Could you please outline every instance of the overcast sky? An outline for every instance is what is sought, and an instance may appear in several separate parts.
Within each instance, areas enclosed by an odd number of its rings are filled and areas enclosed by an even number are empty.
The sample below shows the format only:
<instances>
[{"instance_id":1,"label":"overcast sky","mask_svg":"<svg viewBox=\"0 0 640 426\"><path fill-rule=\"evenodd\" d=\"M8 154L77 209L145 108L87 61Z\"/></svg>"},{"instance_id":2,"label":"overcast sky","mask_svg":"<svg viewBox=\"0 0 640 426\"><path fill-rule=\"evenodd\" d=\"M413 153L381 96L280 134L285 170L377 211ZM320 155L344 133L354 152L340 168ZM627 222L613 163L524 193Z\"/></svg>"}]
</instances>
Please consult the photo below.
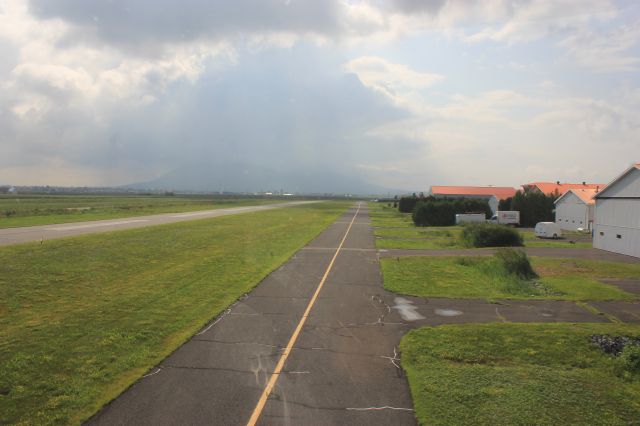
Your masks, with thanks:
<instances>
[{"instance_id":1,"label":"overcast sky","mask_svg":"<svg viewBox=\"0 0 640 426\"><path fill-rule=\"evenodd\" d=\"M176 168L197 162L264 164L282 169L306 167L359 176L381 187L417 190L443 184L516 185L537 180L607 182L640 157L640 2L596 0L473 0L228 0L0 0L0 184L115 185L151 179Z\"/></svg>"}]
</instances>

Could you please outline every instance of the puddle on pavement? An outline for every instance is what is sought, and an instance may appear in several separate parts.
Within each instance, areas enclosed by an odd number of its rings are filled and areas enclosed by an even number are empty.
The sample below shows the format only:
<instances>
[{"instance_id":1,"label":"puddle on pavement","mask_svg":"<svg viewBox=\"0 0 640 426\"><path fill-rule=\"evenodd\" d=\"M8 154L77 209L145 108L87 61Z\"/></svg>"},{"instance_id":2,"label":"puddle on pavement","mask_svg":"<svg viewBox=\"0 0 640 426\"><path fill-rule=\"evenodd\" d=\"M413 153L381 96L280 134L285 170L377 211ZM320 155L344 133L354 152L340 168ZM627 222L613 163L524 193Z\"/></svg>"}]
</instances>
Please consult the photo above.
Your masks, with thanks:
<instances>
[{"instance_id":1,"label":"puddle on pavement","mask_svg":"<svg viewBox=\"0 0 640 426\"><path fill-rule=\"evenodd\" d=\"M450 309L435 309L434 312L437 315L446 317L450 317L459 316L463 314L463 312L458 310Z\"/></svg>"},{"instance_id":2,"label":"puddle on pavement","mask_svg":"<svg viewBox=\"0 0 640 426\"><path fill-rule=\"evenodd\" d=\"M400 297L396 297L394 300L395 305L392 309L396 309L405 321L414 321L426 318L417 312L417 308L410 300Z\"/></svg>"}]
</instances>

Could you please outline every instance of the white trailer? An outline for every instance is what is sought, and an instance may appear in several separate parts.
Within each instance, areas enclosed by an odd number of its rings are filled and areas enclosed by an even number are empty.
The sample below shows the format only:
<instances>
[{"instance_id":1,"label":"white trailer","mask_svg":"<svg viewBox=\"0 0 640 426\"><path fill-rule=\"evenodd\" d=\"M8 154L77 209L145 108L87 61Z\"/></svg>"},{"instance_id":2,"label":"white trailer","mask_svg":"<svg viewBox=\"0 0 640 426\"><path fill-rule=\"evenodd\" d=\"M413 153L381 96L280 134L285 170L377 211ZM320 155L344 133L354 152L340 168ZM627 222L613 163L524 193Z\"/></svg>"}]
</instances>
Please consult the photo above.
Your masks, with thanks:
<instances>
[{"instance_id":1,"label":"white trailer","mask_svg":"<svg viewBox=\"0 0 640 426\"><path fill-rule=\"evenodd\" d=\"M516 226L520 224L520 211L496 211L495 215L488 221L495 223L506 225L511 225Z\"/></svg>"},{"instance_id":2,"label":"white trailer","mask_svg":"<svg viewBox=\"0 0 640 426\"><path fill-rule=\"evenodd\" d=\"M455 221L456 225L460 225L458 224L473 222L482 223L486 221L486 218L485 214L477 213L479 214L473 213L467 213L465 214L456 214L455 217Z\"/></svg>"}]
</instances>

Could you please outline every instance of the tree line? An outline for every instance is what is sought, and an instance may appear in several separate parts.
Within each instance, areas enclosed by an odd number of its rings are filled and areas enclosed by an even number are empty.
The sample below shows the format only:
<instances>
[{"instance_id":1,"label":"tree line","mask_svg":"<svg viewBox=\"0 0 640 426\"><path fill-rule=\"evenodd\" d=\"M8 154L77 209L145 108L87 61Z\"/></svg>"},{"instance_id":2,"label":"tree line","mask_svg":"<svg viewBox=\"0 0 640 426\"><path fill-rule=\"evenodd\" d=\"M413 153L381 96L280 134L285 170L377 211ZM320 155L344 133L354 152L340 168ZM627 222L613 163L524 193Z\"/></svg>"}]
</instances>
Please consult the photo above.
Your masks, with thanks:
<instances>
[{"instance_id":1,"label":"tree line","mask_svg":"<svg viewBox=\"0 0 640 426\"><path fill-rule=\"evenodd\" d=\"M416 195L415 193L411 196L401 197L397 203L399 211L405 213L412 213L412 217L416 226L449 226L455 224L455 215L467 213L483 213L489 218L492 213L487 200L481 199L457 198L437 198L432 196ZM528 189L516 192L515 196L499 202L498 210L514 210L520 212L520 225L526 227L533 227L537 222L548 221L554 221L554 202L559 197L559 193L548 195Z\"/></svg>"}]
</instances>

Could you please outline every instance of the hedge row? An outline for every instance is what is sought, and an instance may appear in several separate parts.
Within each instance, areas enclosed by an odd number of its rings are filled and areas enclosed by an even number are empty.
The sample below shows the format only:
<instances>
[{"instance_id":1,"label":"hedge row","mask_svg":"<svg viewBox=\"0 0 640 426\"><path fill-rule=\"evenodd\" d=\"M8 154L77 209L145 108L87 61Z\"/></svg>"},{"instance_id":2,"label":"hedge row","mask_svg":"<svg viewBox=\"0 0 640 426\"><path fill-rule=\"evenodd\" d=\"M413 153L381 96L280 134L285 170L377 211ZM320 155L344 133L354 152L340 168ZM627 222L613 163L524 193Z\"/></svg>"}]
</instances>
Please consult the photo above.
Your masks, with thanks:
<instances>
[{"instance_id":1,"label":"hedge row","mask_svg":"<svg viewBox=\"0 0 640 426\"><path fill-rule=\"evenodd\" d=\"M412 214L413 221L416 226L448 226L455 225L455 215L467 213L482 213L489 217L491 216L491 210L487 201L479 199L466 199L462 198L450 199L438 199L431 197L418 200Z\"/></svg>"}]
</instances>

